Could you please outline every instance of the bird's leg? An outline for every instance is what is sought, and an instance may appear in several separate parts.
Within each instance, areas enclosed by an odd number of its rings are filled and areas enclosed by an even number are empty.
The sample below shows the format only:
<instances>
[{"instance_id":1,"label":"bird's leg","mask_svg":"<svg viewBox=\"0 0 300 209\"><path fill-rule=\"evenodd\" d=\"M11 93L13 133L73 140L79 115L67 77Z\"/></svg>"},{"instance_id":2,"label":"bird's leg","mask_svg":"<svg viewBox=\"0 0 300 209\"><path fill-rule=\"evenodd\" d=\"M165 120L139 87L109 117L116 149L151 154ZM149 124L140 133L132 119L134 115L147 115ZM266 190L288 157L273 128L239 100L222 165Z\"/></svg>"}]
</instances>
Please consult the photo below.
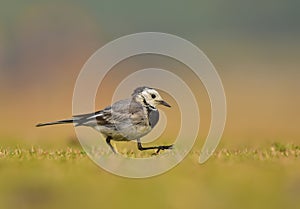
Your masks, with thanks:
<instances>
[{"instance_id":1,"label":"bird's leg","mask_svg":"<svg viewBox=\"0 0 300 209\"><path fill-rule=\"evenodd\" d=\"M107 135L106 142L109 146L113 152L114 153L116 154L116 151L112 145L111 142L112 137L108 136Z\"/></svg>"},{"instance_id":2,"label":"bird's leg","mask_svg":"<svg viewBox=\"0 0 300 209\"><path fill-rule=\"evenodd\" d=\"M142 151L145 150L153 149L157 149L156 154L158 154L160 150L171 149L173 148L173 145L164 145L160 146L144 147L142 145L140 139L137 139L137 143L138 149Z\"/></svg>"}]
</instances>

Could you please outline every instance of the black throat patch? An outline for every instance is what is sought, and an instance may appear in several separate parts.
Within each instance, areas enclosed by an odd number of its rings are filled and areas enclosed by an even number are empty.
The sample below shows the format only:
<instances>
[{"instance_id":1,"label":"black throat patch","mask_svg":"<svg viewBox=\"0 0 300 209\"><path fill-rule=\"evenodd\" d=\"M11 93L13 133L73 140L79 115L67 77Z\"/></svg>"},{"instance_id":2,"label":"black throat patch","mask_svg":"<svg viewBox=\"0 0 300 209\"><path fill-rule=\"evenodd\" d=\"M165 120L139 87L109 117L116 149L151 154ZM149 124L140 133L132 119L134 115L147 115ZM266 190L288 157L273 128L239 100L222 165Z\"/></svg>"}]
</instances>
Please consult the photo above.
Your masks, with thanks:
<instances>
[{"instance_id":1,"label":"black throat patch","mask_svg":"<svg viewBox=\"0 0 300 209\"><path fill-rule=\"evenodd\" d=\"M157 124L159 118L159 114L157 109L149 104L150 103L147 103L145 98L143 96L143 101L145 108L146 106L147 113L149 124L152 128Z\"/></svg>"}]
</instances>

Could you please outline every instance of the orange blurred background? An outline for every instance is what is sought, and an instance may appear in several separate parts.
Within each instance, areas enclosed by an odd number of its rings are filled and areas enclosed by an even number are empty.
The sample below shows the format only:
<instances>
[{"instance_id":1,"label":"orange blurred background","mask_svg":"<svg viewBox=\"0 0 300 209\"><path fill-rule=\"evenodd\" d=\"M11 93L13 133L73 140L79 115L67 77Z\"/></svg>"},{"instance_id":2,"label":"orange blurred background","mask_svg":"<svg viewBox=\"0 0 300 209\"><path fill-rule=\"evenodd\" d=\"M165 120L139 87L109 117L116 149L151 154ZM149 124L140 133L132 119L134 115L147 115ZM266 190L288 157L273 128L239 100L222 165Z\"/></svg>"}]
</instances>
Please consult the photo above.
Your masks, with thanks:
<instances>
[{"instance_id":1,"label":"orange blurred background","mask_svg":"<svg viewBox=\"0 0 300 209\"><path fill-rule=\"evenodd\" d=\"M92 1L65 3L58 1L43 3L30 2L17 4L6 1L5 7L1 7L0 32L0 105L1 109L0 132L1 144L11 140L21 143L37 143L44 141L58 142L76 137L72 126L51 127L43 129L34 128L36 123L66 118L72 114L72 95L76 79L83 65L96 50L108 42L127 34L146 31L155 31L175 34L192 42L205 52L216 68L223 82L227 99L228 111L227 122L222 142L227 146L259 145L276 141L300 143L300 93L300 63L299 59L300 49L300 30L299 23L300 15L294 4L285 4L278 2L253 6L235 2L226 3L196 3L184 4L176 1L172 3L172 10L167 9L170 2L155 6L149 2L141 4L137 1L130 7L123 2L108 5L108 1L96 2ZM100 87L96 107L101 108L109 105L112 93L126 73L147 67L171 68L188 81L200 104L201 122L199 138L201 145L209 129L210 111L207 95L201 83L182 65L173 60L156 56L144 56L126 60L113 68ZM168 126L170 137L176 133L178 112L174 109L165 111L171 122Z\"/></svg>"}]
</instances>

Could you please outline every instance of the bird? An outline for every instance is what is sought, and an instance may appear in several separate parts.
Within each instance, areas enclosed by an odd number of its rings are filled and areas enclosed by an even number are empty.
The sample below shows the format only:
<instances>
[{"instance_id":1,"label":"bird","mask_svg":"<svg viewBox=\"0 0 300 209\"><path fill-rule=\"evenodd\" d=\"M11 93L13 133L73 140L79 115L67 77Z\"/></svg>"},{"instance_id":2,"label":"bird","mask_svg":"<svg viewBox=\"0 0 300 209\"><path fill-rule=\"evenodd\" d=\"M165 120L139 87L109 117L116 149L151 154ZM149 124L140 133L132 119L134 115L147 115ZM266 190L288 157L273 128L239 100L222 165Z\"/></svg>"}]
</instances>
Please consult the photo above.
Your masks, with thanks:
<instances>
[{"instance_id":1,"label":"bird","mask_svg":"<svg viewBox=\"0 0 300 209\"><path fill-rule=\"evenodd\" d=\"M60 124L74 124L75 127L82 126L90 127L101 133L104 137L108 146L109 146L113 153L117 153L116 149L112 146L111 141L136 141L138 150L142 151L147 150L157 150L154 154L158 154L162 150L172 149L174 145L166 145L143 147L140 138L148 134L157 124L159 120L159 110L156 108L159 104L167 107L172 107L165 101L164 101L156 89L145 86L135 88L129 99L120 100L101 110L92 113L76 115L69 119L60 120L52 122L42 123L37 124L36 127L46 126Z\"/></svg>"}]
</instances>

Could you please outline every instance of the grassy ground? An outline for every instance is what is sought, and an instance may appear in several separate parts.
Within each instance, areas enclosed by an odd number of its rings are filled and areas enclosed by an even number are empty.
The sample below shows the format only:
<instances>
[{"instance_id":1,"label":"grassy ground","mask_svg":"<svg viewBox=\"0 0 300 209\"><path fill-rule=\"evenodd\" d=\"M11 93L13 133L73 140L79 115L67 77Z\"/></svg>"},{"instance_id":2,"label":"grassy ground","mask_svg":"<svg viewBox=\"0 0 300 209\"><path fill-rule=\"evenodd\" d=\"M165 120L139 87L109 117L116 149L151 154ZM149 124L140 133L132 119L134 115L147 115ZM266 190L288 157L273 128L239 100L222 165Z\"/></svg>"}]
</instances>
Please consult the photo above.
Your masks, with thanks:
<instances>
[{"instance_id":1,"label":"grassy ground","mask_svg":"<svg viewBox=\"0 0 300 209\"><path fill-rule=\"evenodd\" d=\"M300 193L300 147L295 145L274 143L268 147L257 149L245 149L233 150L220 148L209 161L202 165L198 164L198 151L192 151L184 161L170 171L162 175L146 179L129 179L116 176L105 171L94 164L80 147L74 146L63 149L58 149L24 146L12 146L0 147L0 208L26 208L30 209L41 208L149 208L172 208L176 209L187 208L245 208L299 208L298 200Z\"/></svg>"}]
</instances>

